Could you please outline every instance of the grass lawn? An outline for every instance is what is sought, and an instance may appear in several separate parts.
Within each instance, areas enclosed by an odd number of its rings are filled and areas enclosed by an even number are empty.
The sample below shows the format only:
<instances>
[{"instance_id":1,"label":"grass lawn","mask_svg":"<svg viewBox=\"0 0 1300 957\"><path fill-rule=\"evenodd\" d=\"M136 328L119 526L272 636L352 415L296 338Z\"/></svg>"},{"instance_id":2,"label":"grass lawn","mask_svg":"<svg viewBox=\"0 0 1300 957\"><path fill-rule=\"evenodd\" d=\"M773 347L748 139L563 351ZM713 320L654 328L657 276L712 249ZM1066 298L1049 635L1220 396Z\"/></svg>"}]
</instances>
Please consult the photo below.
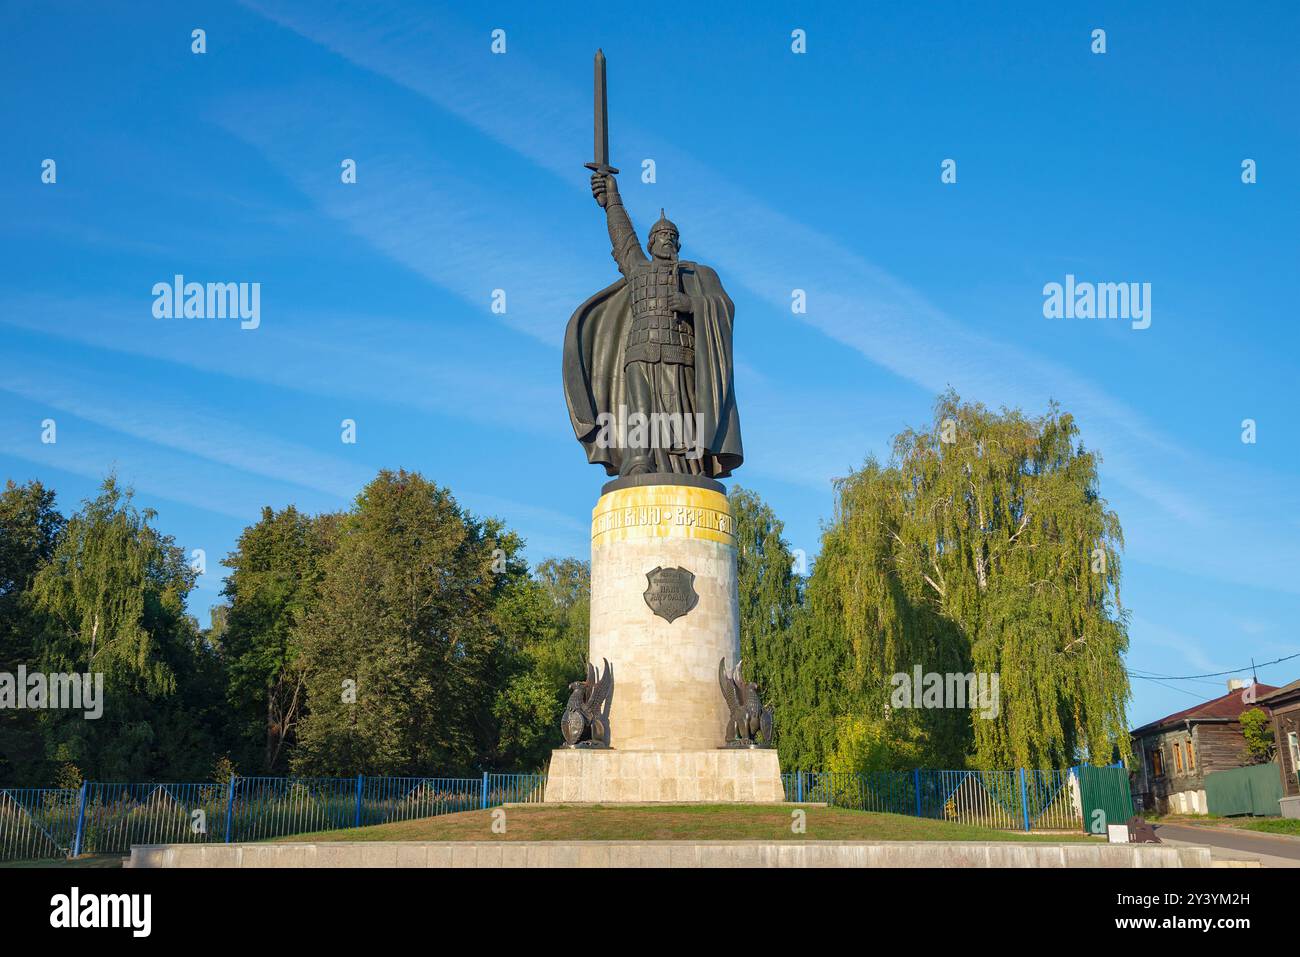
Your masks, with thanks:
<instances>
[{"instance_id":1,"label":"grass lawn","mask_svg":"<svg viewBox=\"0 0 1300 957\"><path fill-rule=\"evenodd\" d=\"M1275 817L1261 817L1239 816L1227 817L1211 814L1167 814L1161 816L1147 815L1146 819L1152 823L1200 825L1228 829L1238 829L1286 835L1300 836L1300 820Z\"/></svg>"},{"instance_id":2,"label":"grass lawn","mask_svg":"<svg viewBox=\"0 0 1300 957\"><path fill-rule=\"evenodd\" d=\"M806 833L792 833L792 806L752 805L537 805L505 808L507 833L492 833L492 811L471 811L360 828L337 830L279 838L277 842L360 841L589 840L823 840L1055 842L1092 840L1082 833L1028 834L905 816L821 807L806 807Z\"/></svg>"},{"instance_id":3,"label":"grass lawn","mask_svg":"<svg viewBox=\"0 0 1300 957\"><path fill-rule=\"evenodd\" d=\"M1300 819L1271 818L1249 819L1238 826L1243 829L1276 834L1296 836L1300 837Z\"/></svg>"},{"instance_id":4,"label":"grass lawn","mask_svg":"<svg viewBox=\"0 0 1300 957\"><path fill-rule=\"evenodd\" d=\"M1164 815L1149 813L1143 813L1138 815L1151 824L1196 824L1232 827L1236 819L1214 814L1170 813Z\"/></svg>"},{"instance_id":5,"label":"grass lawn","mask_svg":"<svg viewBox=\"0 0 1300 957\"><path fill-rule=\"evenodd\" d=\"M117 854L98 854L96 855L84 855L75 859L67 859L63 858L51 859L0 862L0 868L122 868L127 855Z\"/></svg>"}]
</instances>

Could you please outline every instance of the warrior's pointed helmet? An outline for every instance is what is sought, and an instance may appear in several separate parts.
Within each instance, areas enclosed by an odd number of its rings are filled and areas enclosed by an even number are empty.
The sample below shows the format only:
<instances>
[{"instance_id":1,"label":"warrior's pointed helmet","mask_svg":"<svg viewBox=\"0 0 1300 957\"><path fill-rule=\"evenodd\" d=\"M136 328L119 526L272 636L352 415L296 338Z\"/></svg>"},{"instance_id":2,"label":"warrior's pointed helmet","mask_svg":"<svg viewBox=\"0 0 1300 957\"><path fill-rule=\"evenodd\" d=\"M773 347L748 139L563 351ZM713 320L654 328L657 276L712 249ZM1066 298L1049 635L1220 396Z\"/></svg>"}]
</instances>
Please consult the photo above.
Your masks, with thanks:
<instances>
[{"instance_id":1,"label":"warrior's pointed helmet","mask_svg":"<svg viewBox=\"0 0 1300 957\"><path fill-rule=\"evenodd\" d=\"M656 234L660 232L665 232L670 233L676 246L680 249L680 233L676 225L667 218L662 207L660 217L652 226L649 232L649 245L651 245Z\"/></svg>"}]
</instances>

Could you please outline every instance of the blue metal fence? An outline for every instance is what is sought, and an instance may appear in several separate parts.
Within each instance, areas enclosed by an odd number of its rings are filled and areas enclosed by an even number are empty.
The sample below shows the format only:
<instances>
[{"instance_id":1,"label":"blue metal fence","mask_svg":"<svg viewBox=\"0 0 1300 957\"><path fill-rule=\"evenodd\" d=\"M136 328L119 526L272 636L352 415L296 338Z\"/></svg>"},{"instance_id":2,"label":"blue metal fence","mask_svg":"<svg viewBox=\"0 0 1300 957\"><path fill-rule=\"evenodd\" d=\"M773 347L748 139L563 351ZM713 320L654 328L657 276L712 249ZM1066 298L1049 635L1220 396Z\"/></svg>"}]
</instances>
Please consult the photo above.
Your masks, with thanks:
<instances>
[{"instance_id":1,"label":"blue metal fence","mask_svg":"<svg viewBox=\"0 0 1300 957\"><path fill-rule=\"evenodd\" d=\"M543 798L545 775L487 773L475 778L366 777L344 778L231 778L227 783L117 784L86 782L78 789L0 789L0 860L48 859L87 853L128 853L133 844L172 843L222 843L257 840L421 818L512 803L539 803Z\"/></svg>"},{"instance_id":2,"label":"blue metal fence","mask_svg":"<svg viewBox=\"0 0 1300 957\"><path fill-rule=\"evenodd\" d=\"M111 784L87 782L81 789L79 821L71 852L92 853L100 849L113 850L124 847L128 850L132 843L198 843L222 839L219 831L214 837L213 830L223 818L226 807L227 786L206 783L144 784Z\"/></svg>"},{"instance_id":3,"label":"blue metal fence","mask_svg":"<svg viewBox=\"0 0 1300 957\"><path fill-rule=\"evenodd\" d=\"M37 859L57 857L70 853L75 843L80 804L85 789L14 788L0 790L0 859Z\"/></svg>"},{"instance_id":4,"label":"blue metal fence","mask_svg":"<svg viewBox=\"0 0 1300 957\"><path fill-rule=\"evenodd\" d=\"M474 778L369 777L309 778L233 777L226 783L135 784L83 783L80 789L0 789L0 861L49 858L86 853L128 853L132 844L243 842L421 818L512 803L542 802L546 775L486 773ZM786 800L936 819L1006 830L1080 830L1085 820L1077 769L989 771L919 769L860 773L792 772L782 774Z\"/></svg>"},{"instance_id":5,"label":"blue metal fence","mask_svg":"<svg viewBox=\"0 0 1300 957\"><path fill-rule=\"evenodd\" d=\"M1005 830L1080 830L1084 823L1076 769L988 771L916 769L859 773L791 772L782 775L787 801L822 803L850 809L930 818Z\"/></svg>"}]
</instances>

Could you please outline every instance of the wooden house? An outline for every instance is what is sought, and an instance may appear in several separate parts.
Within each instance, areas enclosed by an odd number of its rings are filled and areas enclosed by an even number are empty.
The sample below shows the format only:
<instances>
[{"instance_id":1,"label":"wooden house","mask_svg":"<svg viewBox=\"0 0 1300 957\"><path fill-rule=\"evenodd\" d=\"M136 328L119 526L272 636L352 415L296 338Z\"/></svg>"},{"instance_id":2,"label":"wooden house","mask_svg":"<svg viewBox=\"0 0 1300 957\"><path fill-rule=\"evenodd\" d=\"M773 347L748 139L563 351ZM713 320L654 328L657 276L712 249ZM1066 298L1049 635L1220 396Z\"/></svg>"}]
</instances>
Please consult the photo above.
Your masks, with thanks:
<instances>
[{"instance_id":1,"label":"wooden house","mask_svg":"<svg viewBox=\"0 0 1300 957\"><path fill-rule=\"evenodd\" d=\"M1260 697L1259 704L1267 709L1271 715L1280 774L1282 778L1283 792L1286 797L1300 796L1300 781L1297 776L1300 772L1300 679Z\"/></svg>"},{"instance_id":2,"label":"wooden house","mask_svg":"<svg viewBox=\"0 0 1300 957\"><path fill-rule=\"evenodd\" d=\"M1242 712L1262 705L1259 699L1279 689L1259 683L1247 686L1234 679L1227 694L1164 717L1131 731L1131 739L1136 765L1131 776L1134 805L1137 810L1158 813L1208 813L1203 778L1209 773L1240 767L1249 763L1239 719Z\"/></svg>"}]
</instances>

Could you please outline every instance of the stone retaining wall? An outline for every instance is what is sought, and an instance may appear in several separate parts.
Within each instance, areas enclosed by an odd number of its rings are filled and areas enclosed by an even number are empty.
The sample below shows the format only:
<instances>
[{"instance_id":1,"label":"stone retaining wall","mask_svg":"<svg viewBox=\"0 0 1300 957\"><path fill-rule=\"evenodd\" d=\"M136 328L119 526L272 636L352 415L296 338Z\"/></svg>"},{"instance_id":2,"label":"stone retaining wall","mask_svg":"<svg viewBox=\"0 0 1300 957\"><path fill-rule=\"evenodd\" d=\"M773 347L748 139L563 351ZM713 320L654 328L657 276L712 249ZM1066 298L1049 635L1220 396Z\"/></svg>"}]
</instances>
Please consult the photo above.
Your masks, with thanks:
<instances>
[{"instance_id":1,"label":"stone retaining wall","mask_svg":"<svg viewBox=\"0 0 1300 957\"><path fill-rule=\"evenodd\" d=\"M1209 848L1154 845L1083 843L870 842L668 841L489 841L481 842L354 842L206 845L145 845L133 847L127 867L316 867L320 868L383 867L700 867L1069 867L1154 868L1211 866Z\"/></svg>"}]
</instances>

